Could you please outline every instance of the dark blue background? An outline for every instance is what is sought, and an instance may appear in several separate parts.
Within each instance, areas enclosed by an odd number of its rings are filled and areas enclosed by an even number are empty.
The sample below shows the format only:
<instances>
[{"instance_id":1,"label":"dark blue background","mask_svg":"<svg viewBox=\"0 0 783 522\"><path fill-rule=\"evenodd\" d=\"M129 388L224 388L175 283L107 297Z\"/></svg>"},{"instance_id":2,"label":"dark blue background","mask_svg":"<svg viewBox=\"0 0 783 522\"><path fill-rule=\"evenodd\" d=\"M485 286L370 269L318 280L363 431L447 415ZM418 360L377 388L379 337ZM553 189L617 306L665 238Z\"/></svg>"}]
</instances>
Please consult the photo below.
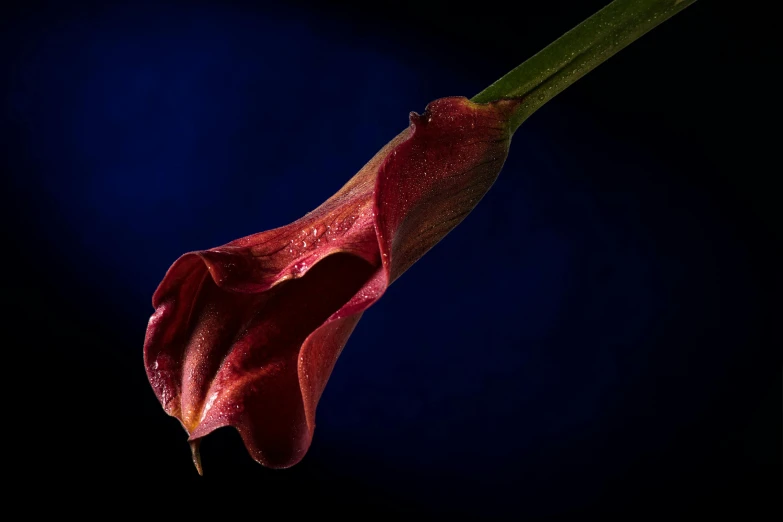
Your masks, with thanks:
<instances>
[{"instance_id":1,"label":"dark blue background","mask_svg":"<svg viewBox=\"0 0 783 522\"><path fill-rule=\"evenodd\" d=\"M629 516L635 519L724 514L751 520L780 508L780 383L779 231L772 224L777 215L765 174L748 152L748 115L729 102L741 86L718 73L754 67L715 6L699 2L614 58L534 115L514 136L510 156L497 183L469 218L394 285L362 319L333 373L319 408L315 441L304 461L288 471L268 471L250 460L234 431L216 432L203 442L205 478L194 475L183 432L160 408L145 378L141 350L152 293L170 264L183 252L206 248L293 221L331 195L431 100L448 95L471 96L600 7L602 2L559 2L524 6L518 19L502 8L463 12L430 3L413 6L252 6L211 2L107 5L79 2L68 6L22 3L4 17L2 111L7 299L19 313L13 328L24 340L8 348L24 360L17 371L42 396L32 423L14 429L20 440L42 440L27 455L37 488L56 490L79 483L84 496L104 489L123 496L137 487L165 500L181 485L191 488L190 504L231 503L213 492L250 487L258 497L238 499L259 511L276 506L336 514L385 512L542 520Z\"/></svg>"}]
</instances>

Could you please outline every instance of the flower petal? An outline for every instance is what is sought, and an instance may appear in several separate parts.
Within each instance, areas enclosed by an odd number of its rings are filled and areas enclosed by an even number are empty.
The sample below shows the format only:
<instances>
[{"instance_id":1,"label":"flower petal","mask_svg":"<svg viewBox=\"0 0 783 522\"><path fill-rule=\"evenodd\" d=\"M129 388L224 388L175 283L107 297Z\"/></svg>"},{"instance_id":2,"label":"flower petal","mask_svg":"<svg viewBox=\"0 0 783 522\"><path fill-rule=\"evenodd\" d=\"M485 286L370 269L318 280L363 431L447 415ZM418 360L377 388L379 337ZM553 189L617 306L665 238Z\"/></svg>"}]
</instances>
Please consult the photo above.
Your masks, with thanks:
<instances>
[{"instance_id":1,"label":"flower petal","mask_svg":"<svg viewBox=\"0 0 783 522\"><path fill-rule=\"evenodd\" d=\"M412 137L395 148L381 168L376 182L375 199L376 227L384 265L389 273L390 282L397 278L467 216L493 184L503 166L510 144L511 132L508 120L514 108L519 104L519 100L503 100L488 104L475 104L462 97L451 97L437 100L429 104L422 115L410 114Z\"/></svg>"},{"instance_id":2,"label":"flower petal","mask_svg":"<svg viewBox=\"0 0 783 522\"><path fill-rule=\"evenodd\" d=\"M506 155L511 137L507 119L518 102L509 100L484 105L474 104L463 98L446 98L432 102L421 116L411 113L411 125L385 147L337 193L318 208L290 225L238 239L218 248L185 254L172 265L153 297L154 312L145 338L145 362L150 381L165 410L182 422L196 448L199 439L221 426L235 426L253 458L269 467L287 467L299 461L309 447L315 425L315 409L337 359L364 310L380 298L390 284L466 216L495 181Z\"/></svg>"}]
</instances>

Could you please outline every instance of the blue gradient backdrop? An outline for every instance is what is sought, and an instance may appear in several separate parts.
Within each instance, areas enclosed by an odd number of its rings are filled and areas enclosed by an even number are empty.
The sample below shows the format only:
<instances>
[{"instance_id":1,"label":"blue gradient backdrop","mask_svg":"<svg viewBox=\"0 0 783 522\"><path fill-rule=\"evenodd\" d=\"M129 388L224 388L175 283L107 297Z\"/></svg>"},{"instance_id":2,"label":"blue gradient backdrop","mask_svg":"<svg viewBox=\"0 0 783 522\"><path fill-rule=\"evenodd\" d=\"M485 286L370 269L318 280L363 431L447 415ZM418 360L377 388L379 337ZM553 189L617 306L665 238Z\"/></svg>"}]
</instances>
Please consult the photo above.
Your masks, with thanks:
<instances>
[{"instance_id":1,"label":"blue gradient backdrop","mask_svg":"<svg viewBox=\"0 0 783 522\"><path fill-rule=\"evenodd\" d=\"M35 431L47 440L67 440L67 451L40 455L84 478L86 491L130 492L119 480L165 492L182 485L208 493L224 487L258 489L265 500L299 498L303 509L494 517L551 520L632 515L637 520L677 511L673 518L715 513L767 514L779 492L780 434L780 337L773 329L776 236L771 227L763 184L737 178L739 131L718 131L709 72L718 32L702 20L720 16L698 4L625 51L535 115L514 136L510 156L496 185L468 219L405 275L362 320L337 365L318 410L318 428L309 456L292 470L270 472L250 461L234 431L217 432L203 443L205 479L194 476L182 429L160 409L144 377L141 350L152 293L168 267L180 254L288 223L321 204L407 123L407 113L440 96L474 94L602 4L534 6L518 35L510 34L502 14L482 14L474 25L430 3L382 16L384 9L222 5L217 2L101 5L22 4L5 19L3 61L4 192L16 272L7 283L39 366L57 373L48 380L57 399ZM45 487L58 488L45 464L28 465Z\"/></svg>"}]
</instances>

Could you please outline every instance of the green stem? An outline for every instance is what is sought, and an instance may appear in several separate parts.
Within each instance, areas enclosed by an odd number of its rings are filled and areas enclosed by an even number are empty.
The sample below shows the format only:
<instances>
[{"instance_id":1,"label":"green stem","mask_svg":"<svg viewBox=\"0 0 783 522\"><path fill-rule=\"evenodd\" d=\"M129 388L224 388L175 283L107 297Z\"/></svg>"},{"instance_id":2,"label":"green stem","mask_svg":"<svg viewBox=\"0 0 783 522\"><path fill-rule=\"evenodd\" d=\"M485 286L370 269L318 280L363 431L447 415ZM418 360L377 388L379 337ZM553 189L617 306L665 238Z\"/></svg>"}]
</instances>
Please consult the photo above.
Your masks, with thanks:
<instances>
[{"instance_id":1,"label":"green stem","mask_svg":"<svg viewBox=\"0 0 783 522\"><path fill-rule=\"evenodd\" d=\"M623 48L656 26L697 0L616 0L581 23L554 42L475 96L472 101L482 103L512 97L524 99L511 121L513 131L537 109L560 92Z\"/></svg>"}]
</instances>

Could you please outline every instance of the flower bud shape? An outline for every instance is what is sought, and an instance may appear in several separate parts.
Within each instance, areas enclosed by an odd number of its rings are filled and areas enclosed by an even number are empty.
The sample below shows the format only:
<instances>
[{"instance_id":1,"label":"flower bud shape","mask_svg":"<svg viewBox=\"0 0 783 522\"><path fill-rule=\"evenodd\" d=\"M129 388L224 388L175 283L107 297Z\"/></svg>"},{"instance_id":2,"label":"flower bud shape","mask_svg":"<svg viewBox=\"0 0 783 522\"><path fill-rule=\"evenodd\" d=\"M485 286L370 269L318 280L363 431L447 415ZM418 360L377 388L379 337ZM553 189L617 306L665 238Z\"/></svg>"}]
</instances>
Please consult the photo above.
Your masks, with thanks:
<instances>
[{"instance_id":1,"label":"flower bud shape","mask_svg":"<svg viewBox=\"0 0 783 522\"><path fill-rule=\"evenodd\" d=\"M314 435L316 407L338 357L364 311L382 296L388 286L466 217L495 181L507 156L512 132L509 120L519 101L510 98L486 104L475 104L460 96L431 101L422 115L410 113L410 126L379 151L347 184L315 210L287 226L244 237L215 248L184 254L171 266L153 296L154 312L149 321L144 346L144 360L149 381L165 411L179 420L189 435L198 469L197 441L219 427L235 426L253 459L266 466L281 469L298 463L304 456Z\"/></svg>"}]
</instances>

